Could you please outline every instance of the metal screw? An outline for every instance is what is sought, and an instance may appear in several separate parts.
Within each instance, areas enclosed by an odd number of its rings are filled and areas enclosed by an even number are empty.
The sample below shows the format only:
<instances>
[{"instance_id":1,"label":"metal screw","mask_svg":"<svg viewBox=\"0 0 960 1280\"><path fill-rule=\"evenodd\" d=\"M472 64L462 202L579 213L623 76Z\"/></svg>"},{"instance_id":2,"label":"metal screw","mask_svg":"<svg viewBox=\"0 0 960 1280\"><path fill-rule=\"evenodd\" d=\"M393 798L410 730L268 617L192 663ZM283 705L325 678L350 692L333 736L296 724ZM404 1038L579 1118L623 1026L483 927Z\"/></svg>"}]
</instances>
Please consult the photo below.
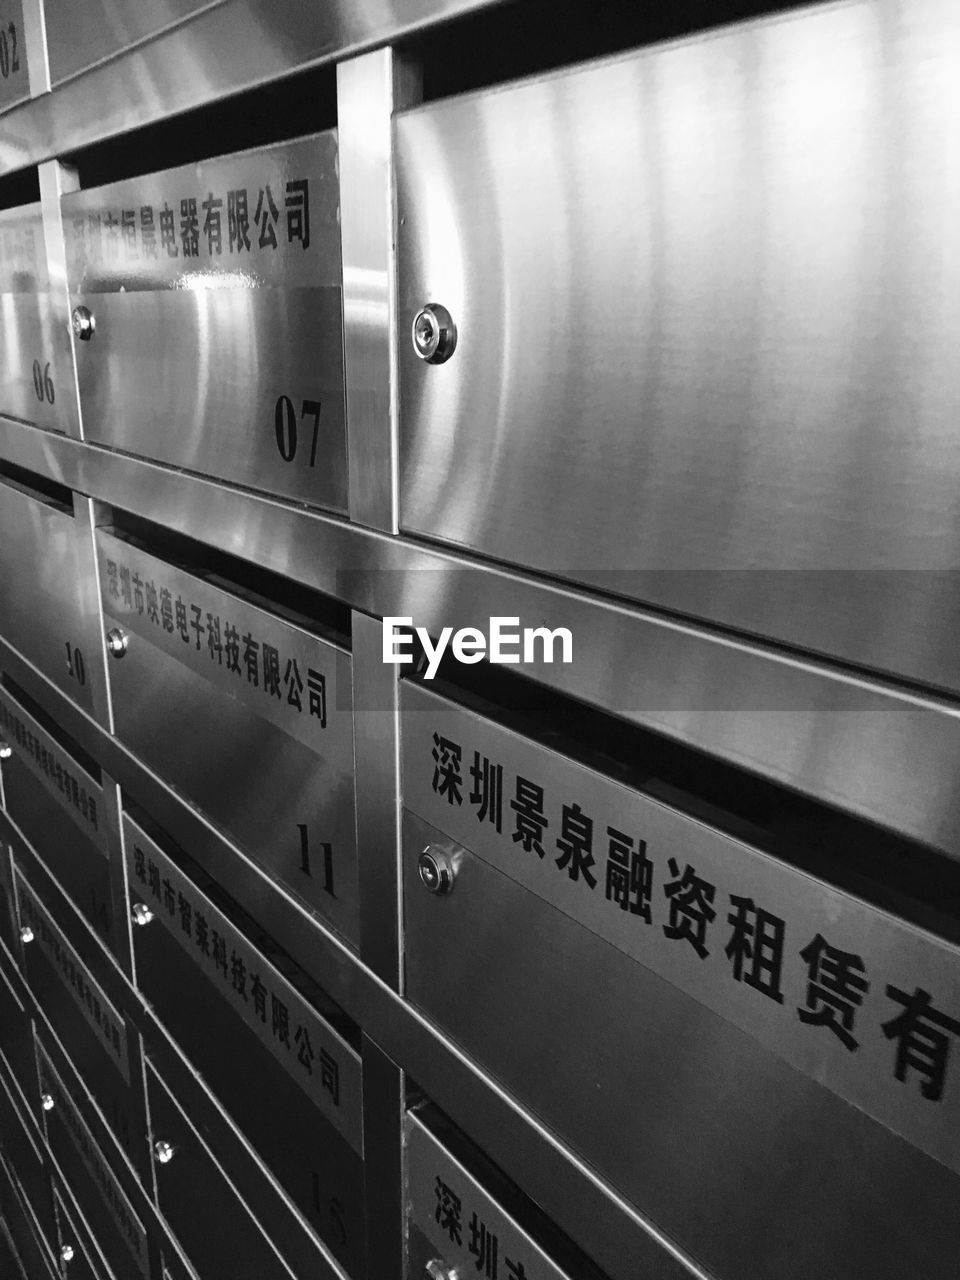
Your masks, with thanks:
<instances>
[{"instance_id":1,"label":"metal screw","mask_svg":"<svg viewBox=\"0 0 960 1280\"><path fill-rule=\"evenodd\" d=\"M27 944L33 941L35 936L31 926L23 926L20 930L20 939L22 943Z\"/></svg>"},{"instance_id":2,"label":"metal screw","mask_svg":"<svg viewBox=\"0 0 960 1280\"><path fill-rule=\"evenodd\" d=\"M134 923L141 927L148 925L155 918L153 912L148 905L142 902L135 902L132 907L132 918Z\"/></svg>"},{"instance_id":3,"label":"metal screw","mask_svg":"<svg viewBox=\"0 0 960 1280\"><path fill-rule=\"evenodd\" d=\"M452 318L446 308L438 304L427 304L418 311L412 324L412 336L414 348L418 357L429 363L437 364L445 362L454 352L457 340L457 331Z\"/></svg>"},{"instance_id":4,"label":"metal screw","mask_svg":"<svg viewBox=\"0 0 960 1280\"><path fill-rule=\"evenodd\" d=\"M456 871L453 861L447 853L435 845L429 845L419 854L418 869L421 882L428 891L434 894L446 894L452 889Z\"/></svg>"},{"instance_id":5,"label":"metal screw","mask_svg":"<svg viewBox=\"0 0 960 1280\"><path fill-rule=\"evenodd\" d=\"M48 1093L43 1093L40 1098L42 1110L46 1112L53 1110L55 1105L53 1097Z\"/></svg>"},{"instance_id":6,"label":"metal screw","mask_svg":"<svg viewBox=\"0 0 960 1280\"><path fill-rule=\"evenodd\" d=\"M108 653L114 658L119 659L123 657L127 650L129 642L129 637L120 627L114 627L109 630L106 635L106 642Z\"/></svg>"},{"instance_id":7,"label":"metal screw","mask_svg":"<svg viewBox=\"0 0 960 1280\"><path fill-rule=\"evenodd\" d=\"M441 1259L435 1259L428 1262L425 1269L425 1276L430 1280L459 1280L459 1273L456 1268L447 1266Z\"/></svg>"},{"instance_id":8,"label":"metal screw","mask_svg":"<svg viewBox=\"0 0 960 1280\"><path fill-rule=\"evenodd\" d=\"M164 1140L157 1140L154 1145L154 1152L158 1163L163 1164L169 1163L173 1159L175 1152L175 1147L170 1143Z\"/></svg>"},{"instance_id":9,"label":"metal screw","mask_svg":"<svg viewBox=\"0 0 960 1280\"><path fill-rule=\"evenodd\" d=\"M64 1244L60 1251L60 1257L64 1262L68 1262L72 1260L74 1256L74 1247L70 1244Z\"/></svg>"},{"instance_id":10,"label":"metal screw","mask_svg":"<svg viewBox=\"0 0 960 1280\"><path fill-rule=\"evenodd\" d=\"M12 755L12 747L5 741L0 741L0 760L10 758Z\"/></svg>"},{"instance_id":11,"label":"metal screw","mask_svg":"<svg viewBox=\"0 0 960 1280\"><path fill-rule=\"evenodd\" d=\"M77 340L88 341L93 337L96 325L94 316L87 306L79 305L72 310L72 327Z\"/></svg>"}]
</instances>

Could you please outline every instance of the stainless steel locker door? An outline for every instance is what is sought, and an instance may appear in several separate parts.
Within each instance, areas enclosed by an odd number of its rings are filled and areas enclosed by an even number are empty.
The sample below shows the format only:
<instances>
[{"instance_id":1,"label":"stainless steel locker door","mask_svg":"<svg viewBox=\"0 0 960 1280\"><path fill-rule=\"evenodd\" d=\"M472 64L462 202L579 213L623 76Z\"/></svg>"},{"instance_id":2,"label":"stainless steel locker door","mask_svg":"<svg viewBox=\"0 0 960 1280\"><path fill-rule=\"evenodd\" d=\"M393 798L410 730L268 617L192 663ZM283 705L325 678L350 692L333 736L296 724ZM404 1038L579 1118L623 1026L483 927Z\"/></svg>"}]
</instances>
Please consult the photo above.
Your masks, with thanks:
<instances>
[{"instance_id":1,"label":"stainless steel locker door","mask_svg":"<svg viewBox=\"0 0 960 1280\"><path fill-rule=\"evenodd\" d=\"M346 511L346 444L337 136L331 133L65 196L62 201L68 277L77 342L77 369L86 438L130 452L324 508Z\"/></svg>"}]
</instances>

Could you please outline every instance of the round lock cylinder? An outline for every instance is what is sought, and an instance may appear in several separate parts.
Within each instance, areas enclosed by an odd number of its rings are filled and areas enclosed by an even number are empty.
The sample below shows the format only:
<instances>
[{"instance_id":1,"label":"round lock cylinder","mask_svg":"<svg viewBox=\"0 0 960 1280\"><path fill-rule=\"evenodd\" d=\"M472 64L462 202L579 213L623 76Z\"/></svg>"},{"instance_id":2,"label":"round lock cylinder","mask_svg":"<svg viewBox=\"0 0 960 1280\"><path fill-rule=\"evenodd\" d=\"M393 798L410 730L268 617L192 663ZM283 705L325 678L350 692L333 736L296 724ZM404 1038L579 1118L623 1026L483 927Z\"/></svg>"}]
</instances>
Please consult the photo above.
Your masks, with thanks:
<instances>
[{"instance_id":1,"label":"round lock cylinder","mask_svg":"<svg viewBox=\"0 0 960 1280\"><path fill-rule=\"evenodd\" d=\"M122 658L127 651L129 640L128 634L118 627L114 627L109 630L106 635L106 642L107 650L111 657L118 659Z\"/></svg>"},{"instance_id":2,"label":"round lock cylinder","mask_svg":"<svg viewBox=\"0 0 960 1280\"><path fill-rule=\"evenodd\" d=\"M3 740L0 744L0 760L9 759L12 755L12 749L8 743Z\"/></svg>"},{"instance_id":3,"label":"round lock cylinder","mask_svg":"<svg viewBox=\"0 0 960 1280\"><path fill-rule=\"evenodd\" d=\"M157 1162L161 1164L167 1164L173 1159L175 1152L175 1147L167 1141L163 1140L159 1140L154 1143L154 1152Z\"/></svg>"},{"instance_id":4,"label":"round lock cylinder","mask_svg":"<svg viewBox=\"0 0 960 1280\"><path fill-rule=\"evenodd\" d=\"M74 1247L70 1244L64 1244L60 1251L60 1258L65 1262L70 1262L74 1256Z\"/></svg>"},{"instance_id":5,"label":"round lock cylinder","mask_svg":"<svg viewBox=\"0 0 960 1280\"><path fill-rule=\"evenodd\" d=\"M420 854L418 861L418 870L421 882L431 894L446 894L452 890L456 874L456 868L453 860L448 853L435 845L427 845Z\"/></svg>"},{"instance_id":6,"label":"round lock cylinder","mask_svg":"<svg viewBox=\"0 0 960 1280\"><path fill-rule=\"evenodd\" d=\"M88 341L93 337L95 330L95 319L92 312L86 306L78 305L73 310L71 319L73 331L76 338L82 341Z\"/></svg>"},{"instance_id":7,"label":"round lock cylinder","mask_svg":"<svg viewBox=\"0 0 960 1280\"><path fill-rule=\"evenodd\" d=\"M23 926L20 930L19 936L22 943L28 944L34 941L35 936L34 932L30 926Z\"/></svg>"},{"instance_id":8,"label":"round lock cylinder","mask_svg":"<svg viewBox=\"0 0 960 1280\"><path fill-rule=\"evenodd\" d=\"M53 1110L55 1105L53 1097L48 1093L43 1093L40 1098L42 1110L46 1112Z\"/></svg>"},{"instance_id":9,"label":"round lock cylinder","mask_svg":"<svg viewBox=\"0 0 960 1280\"><path fill-rule=\"evenodd\" d=\"M132 920L137 926L142 927L146 926L155 918L153 912L149 906L142 902L137 902L132 905L131 914Z\"/></svg>"},{"instance_id":10,"label":"round lock cylinder","mask_svg":"<svg viewBox=\"0 0 960 1280\"><path fill-rule=\"evenodd\" d=\"M437 364L445 362L454 352L457 340L457 332L452 318L446 308L439 304L431 303L424 306L419 310L413 320L412 335L414 349L418 357L428 363Z\"/></svg>"}]
</instances>

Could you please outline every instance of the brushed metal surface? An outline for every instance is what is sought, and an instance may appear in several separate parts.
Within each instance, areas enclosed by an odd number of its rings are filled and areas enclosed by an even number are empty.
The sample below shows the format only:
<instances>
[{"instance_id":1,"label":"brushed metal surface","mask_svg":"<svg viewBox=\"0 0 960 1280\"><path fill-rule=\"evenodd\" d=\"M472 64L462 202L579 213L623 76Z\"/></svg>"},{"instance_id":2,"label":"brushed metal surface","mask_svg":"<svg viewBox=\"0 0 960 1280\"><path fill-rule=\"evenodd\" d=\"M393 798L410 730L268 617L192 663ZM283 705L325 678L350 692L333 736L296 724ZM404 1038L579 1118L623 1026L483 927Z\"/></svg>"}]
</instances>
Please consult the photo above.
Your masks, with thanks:
<instances>
[{"instance_id":1,"label":"brushed metal surface","mask_svg":"<svg viewBox=\"0 0 960 1280\"><path fill-rule=\"evenodd\" d=\"M104 532L97 531L105 625L120 625L130 636L125 657L111 663L110 674L116 733L235 839L288 890L356 945L359 937L351 659L345 651L295 625L168 564ZM268 648L274 649L276 688L268 685ZM228 628L235 627L237 650L232 663ZM210 647L215 634L224 653ZM175 602L184 608L181 629ZM169 612L164 611L164 591L169 592Z\"/></svg>"},{"instance_id":2,"label":"brushed metal surface","mask_svg":"<svg viewBox=\"0 0 960 1280\"><path fill-rule=\"evenodd\" d=\"M319 1237L351 1275L363 1275L362 1126L362 1087L359 1055L329 1026L266 958L254 948L130 820L126 822L131 898L148 902L157 918L135 934L137 982L159 1017L261 1159ZM306 1241L297 1260L290 1240L284 1252L308 1273L317 1248Z\"/></svg>"},{"instance_id":3,"label":"brushed metal surface","mask_svg":"<svg viewBox=\"0 0 960 1280\"><path fill-rule=\"evenodd\" d=\"M21 1100L11 1079L0 1069L0 1130L4 1154L10 1161L40 1228L53 1235L53 1225L49 1189L47 1184L40 1139L21 1110Z\"/></svg>"},{"instance_id":4,"label":"brushed metal surface","mask_svg":"<svg viewBox=\"0 0 960 1280\"><path fill-rule=\"evenodd\" d=\"M73 377L67 299L62 280L58 289L50 276L42 203L0 211L0 407L0 413L36 425L77 434L76 391Z\"/></svg>"},{"instance_id":5,"label":"brushed metal surface","mask_svg":"<svg viewBox=\"0 0 960 1280\"><path fill-rule=\"evenodd\" d=\"M0 480L0 632L8 642L23 652L62 692L91 714L94 707L93 687L97 677L94 657L100 646L96 615L97 593L93 560L77 531L73 516ZM75 656L78 649L83 659L83 683L79 679Z\"/></svg>"},{"instance_id":6,"label":"brushed metal surface","mask_svg":"<svg viewBox=\"0 0 960 1280\"><path fill-rule=\"evenodd\" d=\"M337 73L343 260L345 361L350 460L350 516L355 520L390 533L397 531L396 330L391 320L395 312L394 174L391 120L393 111L420 100L420 77L416 69L394 50L384 49L338 64Z\"/></svg>"},{"instance_id":7,"label":"brushed metal surface","mask_svg":"<svg viewBox=\"0 0 960 1280\"><path fill-rule=\"evenodd\" d=\"M70 1259L68 1274L71 1280L115 1280L114 1273L103 1257L83 1217L69 1193L63 1186L54 1181L52 1194L58 1230L57 1239L59 1246L70 1245L73 1249L73 1255Z\"/></svg>"},{"instance_id":8,"label":"brushed metal surface","mask_svg":"<svg viewBox=\"0 0 960 1280\"><path fill-rule=\"evenodd\" d=\"M157 1203L198 1273L204 1276L230 1275L231 1280L296 1280L295 1274L282 1260L277 1247L282 1241L273 1242L263 1234L254 1217L238 1197L198 1133L178 1105L149 1061L147 1065L147 1088L150 1111L151 1139L171 1142L177 1150L173 1161L156 1167ZM203 1213L197 1213L197 1205L203 1205Z\"/></svg>"},{"instance_id":9,"label":"brushed metal surface","mask_svg":"<svg viewBox=\"0 0 960 1280\"><path fill-rule=\"evenodd\" d=\"M955 782L960 764L960 739L956 708L949 703L814 661L659 616L634 604L620 603L494 566L480 567L466 556L392 538L138 460L95 449L0 419L0 456L341 599L372 615L410 615L436 637L443 626L469 626L495 615L518 616L551 628L569 626L577 639L573 664L525 667L531 679L866 818L954 853L960 839Z\"/></svg>"},{"instance_id":10,"label":"brushed metal surface","mask_svg":"<svg viewBox=\"0 0 960 1280\"><path fill-rule=\"evenodd\" d=\"M81 7L71 0L43 0L51 81L54 86L66 79L167 29L175 26L207 8L212 8L224 0L91 0L85 0Z\"/></svg>"},{"instance_id":11,"label":"brushed metal surface","mask_svg":"<svg viewBox=\"0 0 960 1280\"><path fill-rule=\"evenodd\" d=\"M108 842L102 788L48 732L6 691L0 692L0 725L13 753L1 766L4 782L5 810L17 826L23 839L29 843L100 937L112 949L119 941L112 901Z\"/></svg>"},{"instance_id":12,"label":"brushed metal surface","mask_svg":"<svg viewBox=\"0 0 960 1280\"><path fill-rule=\"evenodd\" d=\"M920 1069L899 1079L895 1069L900 1042L883 1029L905 1010L890 994L890 984L906 996L923 989L960 1034L960 948L766 853L760 828L753 843L727 834L667 803L632 789L416 686L402 686L403 805L446 835L445 848L465 848L564 915L752 1037L811 1080L830 1090L960 1174L960 1070L946 1072L938 1093ZM852 965L847 981L830 984L844 958Z\"/></svg>"},{"instance_id":13,"label":"brushed metal surface","mask_svg":"<svg viewBox=\"0 0 960 1280\"><path fill-rule=\"evenodd\" d=\"M41 1089L54 1097L54 1109L42 1113L47 1143L107 1257L119 1275L139 1274L150 1280L146 1229L111 1168L110 1160L97 1143L74 1098L75 1081L67 1085L54 1067L45 1049L38 1044L38 1061Z\"/></svg>"},{"instance_id":14,"label":"brushed metal surface","mask_svg":"<svg viewBox=\"0 0 960 1280\"><path fill-rule=\"evenodd\" d=\"M0 169L8 171L74 151L91 143L267 82L294 71L384 44L407 32L487 7L501 0L389 0L373 6L343 0L305 5L303 0L230 0L104 64L0 119Z\"/></svg>"},{"instance_id":15,"label":"brushed metal surface","mask_svg":"<svg viewBox=\"0 0 960 1280\"><path fill-rule=\"evenodd\" d=\"M53 316L56 362L47 370L45 362L39 361L43 378L37 380L43 391L44 404L49 412L50 387L46 384L48 371L53 384L57 417L54 426L70 435L83 438L75 354L76 340L72 330L66 262L66 249L61 208L63 195L79 189L78 171L55 160L40 165L38 169L49 291L49 307Z\"/></svg>"},{"instance_id":16,"label":"brushed metal surface","mask_svg":"<svg viewBox=\"0 0 960 1280\"><path fill-rule=\"evenodd\" d=\"M401 114L396 123L399 230L399 333L405 334L420 304L440 301L455 317L457 352L442 368L426 365L401 341L401 527L609 591L956 692L960 687L957 497L960 449L953 426L960 376L953 354L960 329L960 195L953 159L960 10L948 0L863 0L818 6Z\"/></svg>"},{"instance_id":17,"label":"brushed metal surface","mask_svg":"<svg viewBox=\"0 0 960 1280\"><path fill-rule=\"evenodd\" d=\"M404 1068L447 1115L521 1185L616 1280L635 1280L637 1260L663 1280L704 1279L703 1274L591 1168L497 1085L482 1069L360 962L339 937L322 928L251 861L244 858L189 805L113 737L98 729L97 749L112 775L188 849L208 873L229 883L235 900L252 915L260 917L274 937L283 937L290 957L340 1004L349 1017L362 1026L376 1026L383 1051ZM212 1103L196 1076L172 1046L150 1008L139 1004L130 1013L143 1026L156 1058L163 1049L163 1071L192 1113L207 1115ZM16 670L35 696L42 696L41 679L21 664ZM219 1127L216 1148L225 1151L239 1140L235 1129ZM70 730L93 724L66 702ZM16 830L0 812L0 839L17 840ZM124 1006L123 989L115 997ZM238 1162L230 1166L239 1179Z\"/></svg>"},{"instance_id":18,"label":"brushed metal surface","mask_svg":"<svg viewBox=\"0 0 960 1280\"><path fill-rule=\"evenodd\" d=\"M38 1095L36 1063L33 1046L33 1033L28 1010L15 989L6 970L10 958L4 950L0 971L0 1058L14 1083L22 1112L39 1137L38 1123L26 1099L33 1099Z\"/></svg>"},{"instance_id":19,"label":"brushed metal surface","mask_svg":"<svg viewBox=\"0 0 960 1280\"><path fill-rule=\"evenodd\" d=\"M446 1264L460 1267L466 1276L472 1267L486 1269L488 1258L501 1258L503 1266L530 1280L567 1280L567 1273L557 1266L517 1220L493 1198L463 1164L448 1151L413 1114L404 1118L405 1168L405 1186L408 1218L429 1240ZM489 1234L497 1244L486 1242Z\"/></svg>"},{"instance_id":20,"label":"brushed metal surface","mask_svg":"<svg viewBox=\"0 0 960 1280\"><path fill-rule=\"evenodd\" d=\"M336 133L328 134L68 195L62 201L71 306L86 305L97 323L93 339L76 344L77 374L87 439L341 512L347 508L339 206Z\"/></svg>"},{"instance_id":21,"label":"brushed metal surface","mask_svg":"<svg viewBox=\"0 0 960 1280\"><path fill-rule=\"evenodd\" d=\"M5 111L30 96L31 87L27 37L24 27L24 16L21 0L0 0L0 112Z\"/></svg>"},{"instance_id":22,"label":"brushed metal surface","mask_svg":"<svg viewBox=\"0 0 960 1280\"><path fill-rule=\"evenodd\" d=\"M411 815L404 815L404 896L408 997L621 1191L656 1227L718 1280L784 1280L816 1274L832 1280L952 1276L960 1233L953 1206L960 1186L956 1175L775 1057L740 1031L480 860L466 854L451 895L428 895L419 882L416 857L426 841L443 836Z\"/></svg>"}]
</instances>

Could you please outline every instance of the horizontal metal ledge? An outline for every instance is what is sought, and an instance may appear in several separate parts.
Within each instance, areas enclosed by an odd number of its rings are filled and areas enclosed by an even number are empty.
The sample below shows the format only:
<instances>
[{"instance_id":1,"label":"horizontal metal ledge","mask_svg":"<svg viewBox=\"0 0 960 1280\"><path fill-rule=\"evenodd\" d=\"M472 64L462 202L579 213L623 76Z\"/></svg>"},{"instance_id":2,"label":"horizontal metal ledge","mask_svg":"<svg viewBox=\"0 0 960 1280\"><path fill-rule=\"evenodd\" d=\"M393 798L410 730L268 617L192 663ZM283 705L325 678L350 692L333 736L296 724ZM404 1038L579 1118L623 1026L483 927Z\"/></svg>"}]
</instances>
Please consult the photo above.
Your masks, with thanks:
<instances>
[{"instance_id":1,"label":"horizontal metal ledge","mask_svg":"<svg viewBox=\"0 0 960 1280\"><path fill-rule=\"evenodd\" d=\"M373 6L341 0L230 0L106 61L0 116L0 174L21 169L325 62L351 56L419 29L493 4L503 0L393 0Z\"/></svg>"},{"instance_id":2,"label":"horizontal metal ledge","mask_svg":"<svg viewBox=\"0 0 960 1280\"><path fill-rule=\"evenodd\" d=\"M436 637L442 627L482 626L492 616L519 617L523 625L570 628L574 638L574 660L570 665L537 663L522 669L534 681L960 858L960 799L954 782L960 768L960 708L947 702L663 617L635 607L362 526L0 418L0 457L96 498L331 595L372 616L409 616Z\"/></svg>"},{"instance_id":3,"label":"horizontal metal ledge","mask_svg":"<svg viewBox=\"0 0 960 1280\"><path fill-rule=\"evenodd\" d=\"M277 938L294 961L336 1001L378 1047L400 1067L592 1257L615 1280L632 1280L638 1274L656 1275L663 1280L690 1280L702 1273L651 1225L449 1041L370 970L343 943L281 891L279 887L113 737L67 700L1 638L0 660L17 680L101 765L105 773L122 786L214 878L227 885L233 898ZM114 981L108 992L147 1038L147 1052L153 1054L158 1024L139 994L125 982L121 992ZM0 837L19 839L19 833L0 810ZM189 1099L199 1086L177 1076L170 1087L183 1087ZM165 1070L177 1071L176 1053L161 1050Z\"/></svg>"}]
</instances>

